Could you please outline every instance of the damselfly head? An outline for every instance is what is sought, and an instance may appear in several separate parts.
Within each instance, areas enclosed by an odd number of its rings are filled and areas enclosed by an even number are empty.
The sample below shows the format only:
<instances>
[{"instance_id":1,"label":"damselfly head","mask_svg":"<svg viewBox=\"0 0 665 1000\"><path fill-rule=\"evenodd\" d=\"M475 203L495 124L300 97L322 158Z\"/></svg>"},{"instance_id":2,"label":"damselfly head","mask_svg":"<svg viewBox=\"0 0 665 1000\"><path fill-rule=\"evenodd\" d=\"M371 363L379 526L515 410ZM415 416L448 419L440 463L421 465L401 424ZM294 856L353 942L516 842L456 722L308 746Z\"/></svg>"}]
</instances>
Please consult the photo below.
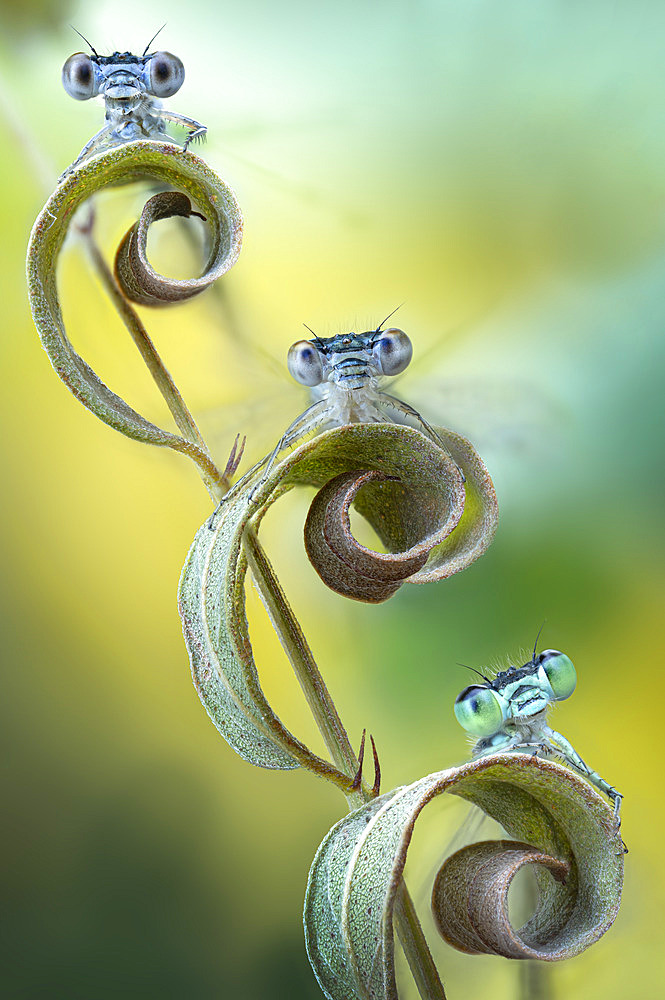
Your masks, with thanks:
<instances>
[{"instance_id":1,"label":"damselfly head","mask_svg":"<svg viewBox=\"0 0 665 1000\"><path fill-rule=\"evenodd\" d=\"M93 51L91 55L80 51L69 57L63 66L62 79L64 90L76 100L87 100L100 94L117 100L128 99L135 95L147 94L159 98L169 98L180 89L185 77L184 65L178 57L164 50L139 56L128 52L102 56Z\"/></svg>"},{"instance_id":2,"label":"damselfly head","mask_svg":"<svg viewBox=\"0 0 665 1000\"><path fill-rule=\"evenodd\" d=\"M379 329L362 333L351 332L327 338L315 337L311 340L301 340L292 345L288 352L287 363L289 371L293 378L301 384L312 387L328 381L349 389L359 388L373 378L397 375L406 369L412 357L412 345L407 335L396 327L385 330Z\"/></svg>"},{"instance_id":3,"label":"damselfly head","mask_svg":"<svg viewBox=\"0 0 665 1000\"><path fill-rule=\"evenodd\" d=\"M584 776L593 785L608 796L613 804L616 829L620 826L619 814L622 797L615 788L587 765L567 739L547 725L547 712L552 703L569 698L576 686L576 669L567 655L557 650L548 649L536 655L535 648L528 662L519 667L511 666L483 684L472 684L459 693L454 706L454 714L463 728L477 740L472 749L472 758L477 759L491 754L512 751L524 752L541 757L555 756Z\"/></svg>"},{"instance_id":4,"label":"damselfly head","mask_svg":"<svg viewBox=\"0 0 665 1000\"><path fill-rule=\"evenodd\" d=\"M474 684L464 689L456 699L454 709L456 718L467 731L476 737L488 737L498 732L508 719L529 718L545 710L552 702L567 699L573 692L576 685L576 672L571 660L562 652L549 649L533 656L528 663L502 671L484 684Z\"/></svg>"}]
</instances>

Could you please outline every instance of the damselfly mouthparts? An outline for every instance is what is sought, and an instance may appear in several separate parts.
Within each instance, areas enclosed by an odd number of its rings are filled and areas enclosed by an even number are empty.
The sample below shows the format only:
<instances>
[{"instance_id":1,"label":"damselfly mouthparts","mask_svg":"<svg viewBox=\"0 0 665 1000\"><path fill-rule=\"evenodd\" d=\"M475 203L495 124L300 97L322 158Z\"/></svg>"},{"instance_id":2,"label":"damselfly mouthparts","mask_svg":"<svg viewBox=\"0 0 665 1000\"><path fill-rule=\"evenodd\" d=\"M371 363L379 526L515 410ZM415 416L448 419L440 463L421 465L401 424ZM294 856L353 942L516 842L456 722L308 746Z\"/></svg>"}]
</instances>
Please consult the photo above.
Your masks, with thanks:
<instances>
[{"instance_id":1,"label":"damselfly mouthparts","mask_svg":"<svg viewBox=\"0 0 665 1000\"><path fill-rule=\"evenodd\" d=\"M68 58L62 70L62 82L67 93L76 100L86 100L100 95L104 98L106 123L83 148L80 154L62 176L66 176L84 160L103 149L137 139L158 139L166 136L166 124L170 122L189 130L182 147L186 150L191 141L202 138L207 132L206 126L191 118L162 108L159 99L173 96L181 88L185 75L184 65L178 57L166 51L147 52L155 36L140 56L127 52L101 57L91 45L92 55L79 51Z\"/></svg>"},{"instance_id":2,"label":"damselfly mouthparts","mask_svg":"<svg viewBox=\"0 0 665 1000\"><path fill-rule=\"evenodd\" d=\"M492 679L480 675L485 683L472 685L464 689L456 699L454 708L455 716L465 730L478 739L472 750L472 758L478 758L495 752L531 750L534 754L553 755L560 758L608 796L612 802L618 823L622 795L595 771L588 767L566 738L547 725L546 716L551 703L570 697L576 687L576 671L571 661L564 653L550 649L534 655L529 662L520 667L511 666Z\"/></svg>"}]
</instances>

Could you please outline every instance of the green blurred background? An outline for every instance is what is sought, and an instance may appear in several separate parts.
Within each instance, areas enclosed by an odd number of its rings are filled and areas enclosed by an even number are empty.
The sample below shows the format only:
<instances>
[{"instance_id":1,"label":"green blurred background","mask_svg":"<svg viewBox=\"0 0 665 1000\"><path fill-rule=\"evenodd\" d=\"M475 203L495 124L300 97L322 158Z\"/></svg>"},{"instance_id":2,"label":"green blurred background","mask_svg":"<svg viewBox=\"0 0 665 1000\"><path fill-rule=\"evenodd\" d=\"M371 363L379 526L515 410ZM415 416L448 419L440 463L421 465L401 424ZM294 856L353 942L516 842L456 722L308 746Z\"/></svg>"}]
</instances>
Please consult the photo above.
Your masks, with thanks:
<instances>
[{"instance_id":1,"label":"green blurred background","mask_svg":"<svg viewBox=\"0 0 665 1000\"><path fill-rule=\"evenodd\" d=\"M665 235L665 10L659 2L349 2L141 3L113 0L80 7L27 1L14 9L3 3L0 54L4 319L2 340L3 778L3 976L6 996L25 998L315 998L320 995L304 953L300 913L308 868L319 841L345 808L340 793L306 773L265 773L243 763L216 734L191 686L175 601L178 574L194 532L210 511L206 492L184 458L129 442L99 422L70 396L47 364L27 309L23 272L28 231L56 177L102 123L101 107L72 101L59 85L61 64L82 45L67 25L74 23L101 53L141 49L165 20L160 44L184 59L188 80L168 105L209 125L205 159L236 189L247 223L240 264L224 280L225 303L210 294L176 309L142 314L191 406L214 431L223 455L237 430L248 432L251 455L262 454L303 401L275 371L305 321L322 335L375 326L393 307L415 345L414 375L397 390L428 417L470 432L495 477L503 518L489 554L456 579L425 587L408 587L380 608L352 604L327 592L306 561L300 539L307 497L290 495L265 523L265 539L354 741L365 725L376 735L387 788L465 759L466 741L452 714L453 698L469 679L458 661L479 667L520 655L546 619L541 644L566 650L578 667L578 690L553 719L584 757L624 794L623 831L628 848L624 903L613 929L583 956L551 969L555 997L662 997L663 802L658 727L645 708L661 701L662 588L661 474ZM159 418L161 404L74 242L61 271L65 316L75 345L130 402ZM464 810L447 803L430 807L417 828L410 882L450 998L517 996L517 962L461 956L436 939L429 916L427 879ZM295 684L250 590L252 633L262 680L280 715L303 738L320 746ZM140 203L133 193L107 194L100 208L100 234L108 253ZM176 271L185 251L167 225L152 241L155 262Z\"/></svg>"}]
</instances>

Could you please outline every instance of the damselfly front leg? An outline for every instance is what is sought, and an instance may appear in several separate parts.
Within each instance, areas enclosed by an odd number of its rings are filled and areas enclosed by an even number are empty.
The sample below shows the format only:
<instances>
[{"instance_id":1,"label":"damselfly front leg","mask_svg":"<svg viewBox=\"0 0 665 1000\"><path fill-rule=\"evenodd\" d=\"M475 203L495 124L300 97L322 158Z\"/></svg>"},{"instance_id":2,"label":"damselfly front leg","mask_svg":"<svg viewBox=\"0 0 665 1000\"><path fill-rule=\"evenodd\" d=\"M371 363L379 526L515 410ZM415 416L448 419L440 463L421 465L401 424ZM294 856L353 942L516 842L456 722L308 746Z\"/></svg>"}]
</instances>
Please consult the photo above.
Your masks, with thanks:
<instances>
[{"instance_id":1,"label":"damselfly front leg","mask_svg":"<svg viewBox=\"0 0 665 1000\"><path fill-rule=\"evenodd\" d=\"M316 427L321 422L314 413L323 406L323 401L318 401L306 409L286 430L270 454L265 456L242 476L222 499L222 504L242 489L263 469L263 474L253 487L249 495L249 500L268 476L278 455L282 450L303 437Z\"/></svg>"},{"instance_id":2,"label":"damselfly front leg","mask_svg":"<svg viewBox=\"0 0 665 1000\"><path fill-rule=\"evenodd\" d=\"M425 434L427 436L445 449L445 445L436 431L422 416L415 408L401 400L381 391L378 402L379 406L387 408L414 419Z\"/></svg>"},{"instance_id":3,"label":"damselfly front leg","mask_svg":"<svg viewBox=\"0 0 665 1000\"><path fill-rule=\"evenodd\" d=\"M593 784L608 796L613 803L615 816L619 820L620 807L623 796L595 771L588 766L565 737L561 734L546 726L542 729L548 744L552 751L566 761L569 765L582 774Z\"/></svg>"},{"instance_id":4,"label":"damselfly front leg","mask_svg":"<svg viewBox=\"0 0 665 1000\"><path fill-rule=\"evenodd\" d=\"M113 134L115 127L113 124L107 124L95 134L83 148L76 159L73 162L59 177L60 182L71 173L82 161L107 145Z\"/></svg>"},{"instance_id":5,"label":"damselfly front leg","mask_svg":"<svg viewBox=\"0 0 665 1000\"><path fill-rule=\"evenodd\" d=\"M186 151L190 143L194 141L202 140L207 133L207 127L194 119L177 113L160 109L159 116L163 121L169 121L189 130L187 135L183 144L183 150Z\"/></svg>"},{"instance_id":6,"label":"damselfly front leg","mask_svg":"<svg viewBox=\"0 0 665 1000\"><path fill-rule=\"evenodd\" d=\"M282 450L311 431L319 422L315 416L312 420L312 413L323 405L321 400L311 406L298 417L289 427L279 440L273 451L258 462L243 475L222 498L218 507L207 523L212 528L216 512L229 500L248 486L261 470L265 471L255 483L248 495L248 499L251 500L255 492L267 478L278 455Z\"/></svg>"}]
</instances>

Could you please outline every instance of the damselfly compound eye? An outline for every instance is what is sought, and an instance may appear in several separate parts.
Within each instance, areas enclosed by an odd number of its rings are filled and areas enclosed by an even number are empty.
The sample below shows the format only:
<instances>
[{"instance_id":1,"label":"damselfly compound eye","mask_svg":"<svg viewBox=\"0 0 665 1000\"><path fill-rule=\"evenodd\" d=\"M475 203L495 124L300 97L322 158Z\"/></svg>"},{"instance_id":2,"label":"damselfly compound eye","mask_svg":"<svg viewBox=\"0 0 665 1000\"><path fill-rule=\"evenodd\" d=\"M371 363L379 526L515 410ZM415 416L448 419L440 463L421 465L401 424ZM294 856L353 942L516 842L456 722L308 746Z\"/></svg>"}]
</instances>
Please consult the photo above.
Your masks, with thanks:
<instances>
[{"instance_id":1,"label":"damselfly compound eye","mask_svg":"<svg viewBox=\"0 0 665 1000\"><path fill-rule=\"evenodd\" d=\"M504 721L503 709L500 701L494 690L478 685L473 685L464 689L457 698L454 705L454 712L458 721L466 731L477 737L489 737L498 732Z\"/></svg>"},{"instance_id":2,"label":"damselfly compound eye","mask_svg":"<svg viewBox=\"0 0 665 1000\"><path fill-rule=\"evenodd\" d=\"M320 384L323 380L323 364L318 350L308 341L304 340L295 343L290 347L287 358L288 369L293 378L301 384L312 387Z\"/></svg>"},{"instance_id":3,"label":"damselfly compound eye","mask_svg":"<svg viewBox=\"0 0 665 1000\"><path fill-rule=\"evenodd\" d=\"M86 100L98 94L98 81L94 65L90 57L86 53L80 52L74 54L68 58L63 67L62 74L62 80L64 88L71 97L78 100Z\"/></svg>"},{"instance_id":4,"label":"damselfly compound eye","mask_svg":"<svg viewBox=\"0 0 665 1000\"><path fill-rule=\"evenodd\" d=\"M403 331L396 328L391 328L381 332L380 336L374 342L374 356L380 373L389 376L397 375L406 369L411 360L413 351L410 339Z\"/></svg>"},{"instance_id":5,"label":"damselfly compound eye","mask_svg":"<svg viewBox=\"0 0 665 1000\"><path fill-rule=\"evenodd\" d=\"M555 650L545 650L536 658L536 663L543 668L551 687L556 700L564 700L572 694L576 686L576 672L571 660L564 654Z\"/></svg>"},{"instance_id":6,"label":"damselfly compound eye","mask_svg":"<svg viewBox=\"0 0 665 1000\"><path fill-rule=\"evenodd\" d=\"M181 87L185 77L185 71L183 63L179 58L168 52L162 51L151 56L144 70L144 76L147 89L150 93L159 98L169 97L176 93Z\"/></svg>"}]
</instances>

